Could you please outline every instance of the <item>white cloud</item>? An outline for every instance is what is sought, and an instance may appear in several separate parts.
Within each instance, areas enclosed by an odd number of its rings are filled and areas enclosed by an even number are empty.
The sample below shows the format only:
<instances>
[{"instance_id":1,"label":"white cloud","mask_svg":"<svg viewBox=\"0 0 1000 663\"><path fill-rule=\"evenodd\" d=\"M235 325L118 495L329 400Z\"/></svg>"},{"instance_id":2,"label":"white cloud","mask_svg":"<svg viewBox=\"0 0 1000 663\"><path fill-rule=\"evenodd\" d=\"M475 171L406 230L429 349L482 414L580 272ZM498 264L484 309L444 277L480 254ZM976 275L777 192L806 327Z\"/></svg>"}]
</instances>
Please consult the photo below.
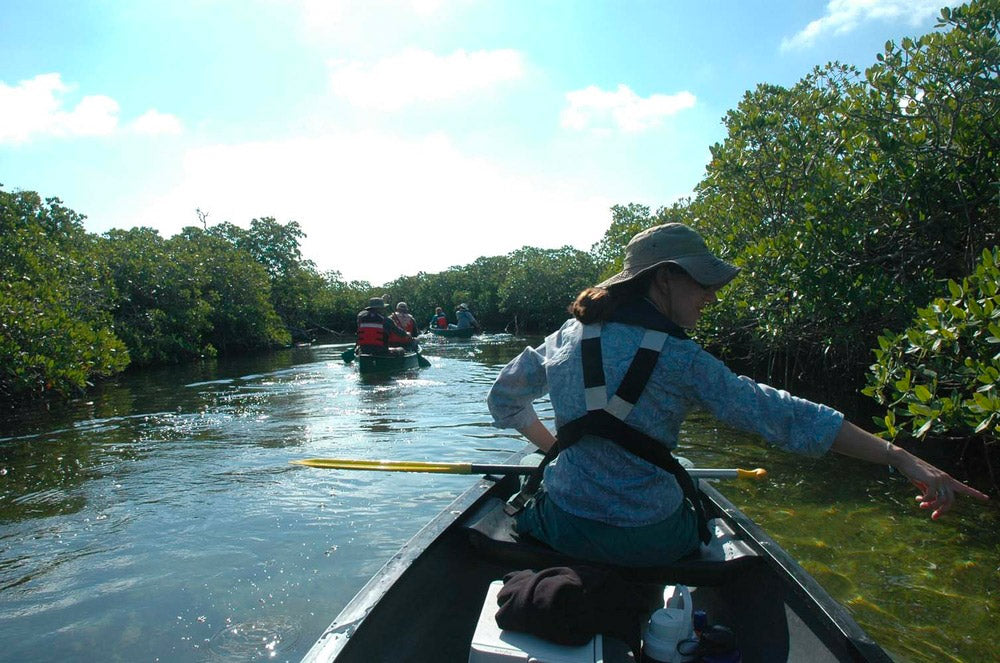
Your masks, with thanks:
<instances>
[{"instance_id":1,"label":"white cloud","mask_svg":"<svg viewBox=\"0 0 1000 663\"><path fill-rule=\"evenodd\" d=\"M596 194L584 184L507 168L462 153L441 133L413 139L377 133L346 133L282 141L210 146L188 152L180 182L167 193L149 201L127 223L152 226L168 237L187 225L196 225L195 208L208 212L210 224L227 220L245 227L253 217L273 216L281 222L298 221L304 230L303 253L322 269L339 269L347 279L367 280L376 284L421 271L433 272L468 263L483 255L501 255L525 245L554 248L569 244L585 250L601 237L609 223L612 200Z\"/></svg>"},{"instance_id":2,"label":"white cloud","mask_svg":"<svg viewBox=\"0 0 1000 663\"><path fill-rule=\"evenodd\" d=\"M445 4L444 0L410 0L409 4L414 12L419 15L429 15L438 13Z\"/></svg>"},{"instance_id":3,"label":"white cloud","mask_svg":"<svg viewBox=\"0 0 1000 663\"><path fill-rule=\"evenodd\" d=\"M64 84L59 73L39 74L12 87L0 81L0 143L22 143L39 136L69 137L76 136L106 136L115 133L119 126L119 103L112 98L102 95L85 95L72 109L65 108L65 96L75 90L76 86ZM146 133L165 130L179 131L180 123L176 118L151 110L134 122L133 129Z\"/></svg>"},{"instance_id":4,"label":"white cloud","mask_svg":"<svg viewBox=\"0 0 1000 663\"><path fill-rule=\"evenodd\" d=\"M561 127L575 130L607 130L611 125L624 132L637 132L660 126L664 118L695 105L696 99L694 95L686 91L671 95L654 94L647 98L640 97L626 85L620 83L616 91L604 91L595 86L567 93L566 97L569 105L561 114Z\"/></svg>"},{"instance_id":5,"label":"white cloud","mask_svg":"<svg viewBox=\"0 0 1000 663\"><path fill-rule=\"evenodd\" d=\"M104 135L113 132L117 124L118 104L111 98L99 95L86 96L72 109L64 111L61 97L71 91L72 87L63 83L58 73L42 74L13 86L0 82L0 142L24 142L37 135Z\"/></svg>"},{"instance_id":6,"label":"white cloud","mask_svg":"<svg viewBox=\"0 0 1000 663\"><path fill-rule=\"evenodd\" d=\"M930 16L935 15L939 12L942 4L941 0L829 0L824 16L811 22L801 31L790 38L783 39L781 46L782 51L812 46L816 40L829 34L840 35L853 31L862 23L868 22L894 20L905 20L911 25L916 26Z\"/></svg>"},{"instance_id":7,"label":"white cloud","mask_svg":"<svg viewBox=\"0 0 1000 663\"><path fill-rule=\"evenodd\" d=\"M108 135L114 132L118 123L119 105L115 100L103 95L90 95L83 98L70 113L58 112L48 118L54 133L85 136L90 135Z\"/></svg>"},{"instance_id":8,"label":"white cloud","mask_svg":"<svg viewBox=\"0 0 1000 663\"><path fill-rule=\"evenodd\" d=\"M310 31L330 33L377 21L385 22L389 16L396 16L403 20L411 20L414 16L418 18L427 18L443 13L444 7L457 5L456 0L389 0L300 0L299 4L305 28Z\"/></svg>"},{"instance_id":9,"label":"white cloud","mask_svg":"<svg viewBox=\"0 0 1000 663\"><path fill-rule=\"evenodd\" d=\"M409 49L399 54L371 64L354 61L331 61L329 65L331 90L357 107L388 111L397 110L413 103L438 101L457 98L467 94L485 91L500 83L518 79L524 75L524 66L521 55L517 51L503 50L467 52L462 49L444 57L424 50Z\"/></svg>"},{"instance_id":10,"label":"white cloud","mask_svg":"<svg viewBox=\"0 0 1000 663\"><path fill-rule=\"evenodd\" d=\"M151 135L165 134L170 135L178 135L183 133L183 126L179 119L174 115L162 113L154 109L150 109L131 123L130 130L136 133Z\"/></svg>"}]
</instances>

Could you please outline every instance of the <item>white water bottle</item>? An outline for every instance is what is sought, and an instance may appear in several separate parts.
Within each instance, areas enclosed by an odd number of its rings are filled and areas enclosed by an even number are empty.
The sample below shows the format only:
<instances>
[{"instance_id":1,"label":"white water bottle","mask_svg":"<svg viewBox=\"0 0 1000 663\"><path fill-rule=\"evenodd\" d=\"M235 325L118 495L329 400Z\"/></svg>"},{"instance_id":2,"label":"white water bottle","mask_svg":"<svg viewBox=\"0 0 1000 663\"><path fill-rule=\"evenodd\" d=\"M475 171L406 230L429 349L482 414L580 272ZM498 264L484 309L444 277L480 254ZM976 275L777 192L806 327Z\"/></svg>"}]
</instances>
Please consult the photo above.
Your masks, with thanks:
<instances>
[{"instance_id":1,"label":"white water bottle","mask_svg":"<svg viewBox=\"0 0 1000 663\"><path fill-rule=\"evenodd\" d=\"M643 629L642 660L648 663L676 663L695 660L690 656L683 656L677 650L677 646L681 641L695 637L692 621L692 601L689 589L684 585L668 585L664 592L664 607L655 611Z\"/></svg>"}]
</instances>

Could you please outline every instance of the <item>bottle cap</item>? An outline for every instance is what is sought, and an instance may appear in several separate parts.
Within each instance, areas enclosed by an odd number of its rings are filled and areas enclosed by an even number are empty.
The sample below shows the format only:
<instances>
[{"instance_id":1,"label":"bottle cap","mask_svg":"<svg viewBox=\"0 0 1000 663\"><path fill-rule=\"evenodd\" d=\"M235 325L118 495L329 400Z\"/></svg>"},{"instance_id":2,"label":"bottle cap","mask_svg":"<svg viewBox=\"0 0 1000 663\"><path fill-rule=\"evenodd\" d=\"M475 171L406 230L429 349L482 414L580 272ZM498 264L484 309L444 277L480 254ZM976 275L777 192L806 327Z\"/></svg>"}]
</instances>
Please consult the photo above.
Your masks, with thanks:
<instances>
[{"instance_id":1,"label":"bottle cap","mask_svg":"<svg viewBox=\"0 0 1000 663\"><path fill-rule=\"evenodd\" d=\"M659 662L665 662L675 661L678 643L687 637L690 624L686 619L682 610L667 608L662 608L652 614L643 632L643 652L646 658Z\"/></svg>"},{"instance_id":2,"label":"bottle cap","mask_svg":"<svg viewBox=\"0 0 1000 663\"><path fill-rule=\"evenodd\" d=\"M694 630L699 632L705 629L708 624L707 613L703 610L694 610L692 617Z\"/></svg>"}]
</instances>

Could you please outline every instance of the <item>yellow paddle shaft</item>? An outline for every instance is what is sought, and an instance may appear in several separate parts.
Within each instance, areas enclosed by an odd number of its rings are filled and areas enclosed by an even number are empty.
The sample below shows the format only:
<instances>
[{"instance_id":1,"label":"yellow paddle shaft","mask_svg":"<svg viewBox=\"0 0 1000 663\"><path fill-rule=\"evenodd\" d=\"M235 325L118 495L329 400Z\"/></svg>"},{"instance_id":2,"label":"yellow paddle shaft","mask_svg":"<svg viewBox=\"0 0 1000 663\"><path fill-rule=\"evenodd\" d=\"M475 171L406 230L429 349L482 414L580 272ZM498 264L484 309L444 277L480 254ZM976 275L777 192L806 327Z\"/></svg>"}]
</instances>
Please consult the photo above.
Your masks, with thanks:
<instances>
[{"instance_id":1,"label":"yellow paddle shaft","mask_svg":"<svg viewBox=\"0 0 1000 663\"><path fill-rule=\"evenodd\" d=\"M411 472L457 474L504 474L523 475L535 473L536 468L528 465L479 464L450 462L434 462L322 458L311 458L292 461L290 463L315 468L353 470ZM717 479L728 478L763 479L767 473L762 467L752 470L741 469L691 468L687 472L694 478Z\"/></svg>"},{"instance_id":2,"label":"yellow paddle shaft","mask_svg":"<svg viewBox=\"0 0 1000 663\"><path fill-rule=\"evenodd\" d=\"M371 460L339 459L335 458L313 458L290 461L294 464L317 468L332 469L382 471L435 473L466 474L480 473L473 471L473 465L469 463L456 463L405 461ZM517 467L527 475L534 469L529 466L495 466L499 467Z\"/></svg>"}]
</instances>

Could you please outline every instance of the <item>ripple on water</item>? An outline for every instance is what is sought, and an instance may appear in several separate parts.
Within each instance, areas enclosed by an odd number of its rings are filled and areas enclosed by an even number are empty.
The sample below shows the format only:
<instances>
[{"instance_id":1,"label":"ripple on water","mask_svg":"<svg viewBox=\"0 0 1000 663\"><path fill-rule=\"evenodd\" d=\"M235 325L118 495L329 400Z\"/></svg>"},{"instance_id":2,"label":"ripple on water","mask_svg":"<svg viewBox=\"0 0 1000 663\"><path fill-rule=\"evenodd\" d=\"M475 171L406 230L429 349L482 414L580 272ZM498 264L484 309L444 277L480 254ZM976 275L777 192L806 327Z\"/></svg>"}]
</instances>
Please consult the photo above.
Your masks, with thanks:
<instances>
[{"instance_id":1,"label":"ripple on water","mask_svg":"<svg viewBox=\"0 0 1000 663\"><path fill-rule=\"evenodd\" d=\"M227 385L231 384L235 381L230 378L225 379L211 380L191 383L183 385L186 388L191 388L209 386L223 385Z\"/></svg>"},{"instance_id":2,"label":"ripple on water","mask_svg":"<svg viewBox=\"0 0 1000 663\"><path fill-rule=\"evenodd\" d=\"M208 646L209 660L228 661L241 661L268 660L278 657L281 652L294 650L302 634L299 621L288 616L278 615L271 617L265 617L229 625L211 637Z\"/></svg>"}]
</instances>

